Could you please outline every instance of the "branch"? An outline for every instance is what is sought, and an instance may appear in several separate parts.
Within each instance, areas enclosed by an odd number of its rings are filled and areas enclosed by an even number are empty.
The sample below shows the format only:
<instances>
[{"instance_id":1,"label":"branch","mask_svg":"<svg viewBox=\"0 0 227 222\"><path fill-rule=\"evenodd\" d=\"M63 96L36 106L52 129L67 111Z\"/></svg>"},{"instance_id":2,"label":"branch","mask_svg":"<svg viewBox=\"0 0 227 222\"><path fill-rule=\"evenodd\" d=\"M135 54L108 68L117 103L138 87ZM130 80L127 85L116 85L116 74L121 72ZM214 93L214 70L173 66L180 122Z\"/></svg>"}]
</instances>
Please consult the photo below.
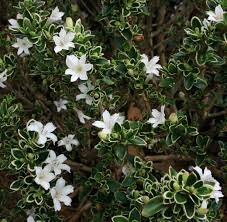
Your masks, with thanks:
<instances>
[{"instance_id":1,"label":"branch","mask_svg":"<svg viewBox=\"0 0 227 222\"><path fill-rule=\"evenodd\" d=\"M152 161L155 162L160 161L173 160L177 160L192 161L193 159L192 157L180 155L171 154L169 155L159 155L151 156L147 156L144 158L148 161Z\"/></svg>"},{"instance_id":2,"label":"branch","mask_svg":"<svg viewBox=\"0 0 227 222\"><path fill-rule=\"evenodd\" d=\"M70 160L66 160L65 163L76 170L80 170L91 173L92 170L93 169L81 163L78 163Z\"/></svg>"},{"instance_id":3,"label":"branch","mask_svg":"<svg viewBox=\"0 0 227 222\"><path fill-rule=\"evenodd\" d=\"M74 216L68 221L70 222L76 222L80 217L83 212L89 209L92 205L92 204L89 200L86 204L81 207L80 206L76 209L75 213L76 212Z\"/></svg>"}]
</instances>

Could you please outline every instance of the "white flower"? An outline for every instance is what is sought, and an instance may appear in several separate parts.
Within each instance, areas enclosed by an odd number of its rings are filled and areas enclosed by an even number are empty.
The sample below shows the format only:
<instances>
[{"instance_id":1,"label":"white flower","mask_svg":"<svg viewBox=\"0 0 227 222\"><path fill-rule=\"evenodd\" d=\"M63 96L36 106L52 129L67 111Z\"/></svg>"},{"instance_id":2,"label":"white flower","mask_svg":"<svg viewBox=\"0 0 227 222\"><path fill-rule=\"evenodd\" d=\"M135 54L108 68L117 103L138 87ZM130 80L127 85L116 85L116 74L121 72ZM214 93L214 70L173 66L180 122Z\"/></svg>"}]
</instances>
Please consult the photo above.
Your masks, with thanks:
<instances>
[{"instance_id":1,"label":"white flower","mask_svg":"<svg viewBox=\"0 0 227 222\"><path fill-rule=\"evenodd\" d=\"M158 56L154 56L149 62L148 56L144 54L140 56L142 57L141 62L143 62L145 66L145 71L148 75L146 81L148 81L152 79L154 75L159 76L159 69L160 69L163 67L159 64L157 64L159 60L159 57Z\"/></svg>"},{"instance_id":2,"label":"white flower","mask_svg":"<svg viewBox=\"0 0 227 222\"><path fill-rule=\"evenodd\" d=\"M69 50L70 47L73 48L75 47L73 42L72 42L75 36L75 33L71 32L65 32L67 31L63 28L62 28L59 34L59 36L54 36L53 39L56 45L54 49L55 53L57 53L64 49L67 50Z\"/></svg>"},{"instance_id":3,"label":"white flower","mask_svg":"<svg viewBox=\"0 0 227 222\"><path fill-rule=\"evenodd\" d=\"M57 112L60 112L62 110L67 110L67 106L66 105L68 102L68 100L63 99L59 99L59 101L54 101L54 103L57 109Z\"/></svg>"},{"instance_id":4,"label":"white flower","mask_svg":"<svg viewBox=\"0 0 227 222\"><path fill-rule=\"evenodd\" d=\"M203 22L202 22L205 29L208 29L211 24L207 19L204 19Z\"/></svg>"},{"instance_id":5,"label":"white flower","mask_svg":"<svg viewBox=\"0 0 227 222\"><path fill-rule=\"evenodd\" d=\"M24 18L22 14L18 13L16 17L17 20L22 19Z\"/></svg>"},{"instance_id":6,"label":"white flower","mask_svg":"<svg viewBox=\"0 0 227 222\"><path fill-rule=\"evenodd\" d=\"M61 203L60 202L64 203L67 206L71 206L71 202L72 202L71 198L68 196L67 195L73 192L73 187L74 186L70 185L65 186L65 180L63 178L59 178L56 183L55 187L54 187L50 190L51 196L53 200L54 206L55 211L60 211L61 207Z\"/></svg>"},{"instance_id":7,"label":"white flower","mask_svg":"<svg viewBox=\"0 0 227 222\"><path fill-rule=\"evenodd\" d=\"M5 82L7 79L7 69L5 70L1 73L0 74L0 86L1 88L5 88L7 86L2 82Z\"/></svg>"},{"instance_id":8,"label":"white flower","mask_svg":"<svg viewBox=\"0 0 227 222\"><path fill-rule=\"evenodd\" d=\"M124 165L123 164L122 170L122 174L123 172L124 176L127 176L135 172L135 170L131 164L127 163Z\"/></svg>"},{"instance_id":9,"label":"white flower","mask_svg":"<svg viewBox=\"0 0 227 222\"><path fill-rule=\"evenodd\" d=\"M29 41L27 37L25 37L22 39L17 38L17 42L12 45L14 48L18 48L18 50L17 54L19 55L23 53L23 51L25 55L26 55L30 54L29 49L30 48L34 45Z\"/></svg>"},{"instance_id":10,"label":"white flower","mask_svg":"<svg viewBox=\"0 0 227 222\"><path fill-rule=\"evenodd\" d=\"M69 135L63 138L62 140L58 141L58 146L65 146L65 147L67 151L72 151L72 145L78 146L79 145L79 141L75 138L74 139L75 135L69 134Z\"/></svg>"},{"instance_id":11,"label":"white flower","mask_svg":"<svg viewBox=\"0 0 227 222\"><path fill-rule=\"evenodd\" d=\"M29 215L27 219L27 222L35 222L35 221L32 215Z\"/></svg>"},{"instance_id":12,"label":"white flower","mask_svg":"<svg viewBox=\"0 0 227 222\"><path fill-rule=\"evenodd\" d=\"M58 156L56 156L56 154L53 150L49 150L49 156L45 161L46 165L47 163L46 167L50 169L50 171L54 171L55 176L61 174L62 169L63 170L67 170L66 171L70 172L70 167L66 164L63 163L68 159L65 157L66 156L62 154Z\"/></svg>"},{"instance_id":13,"label":"white flower","mask_svg":"<svg viewBox=\"0 0 227 222\"><path fill-rule=\"evenodd\" d=\"M8 20L10 24L9 27L9 29L14 30L15 29L19 29L20 27L20 26L17 21L16 19L10 19Z\"/></svg>"},{"instance_id":14,"label":"white flower","mask_svg":"<svg viewBox=\"0 0 227 222\"><path fill-rule=\"evenodd\" d=\"M9 27L9 29L13 30L21 28L20 27L20 25L19 25L17 20L20 20L18 19L23 19L23 15L18 13L16 17L17 19L16 21L16 19L10 19L8 20L10 24Z\"/></svg>"},{"instance_id":15,"label":"white flower","mask_svg":"<svg viewBox=\"0 0 227 222\"><path fill-rule=\"evenodd\" d=\"M27 220L27 222L35 222L34 218L35 216L35 209L33 208L29 210L27 210L26 214L28 215Z\"/></svg>"},{"instance_id":16,"label":"white flower","mask_svg":"<svg viewBox=\"0 0 227 222\"><path fill-rule=\"evenodd\" d=\"M50 187L50 181L52 181L55 177L56 176L52 173L51 173L49 168L48 167L44 167L42 170L42 167L35 167L36 176L35 181L37 184L42 186L45 190L48 190Z\"/></svg>"},{"instance_id":17,"label":"white flower","mask_svg":"<svg viewBox=\"0 0 227 222\"><path fill-rule=\"evenodd\" d=\"M220 22L224 20L224 12L221 6L222 5L219 5L215 7L215 12L209 11L206 13L210 16L207 18L209 21Z\"/></svg>"},{"instance_id":18,"label":"white flower","mask_svg":"<svg viewBox=\"0 0 227 222\"><path fill-rule=\"evenodd\" d=\"M62 16L65 14L62 12L60 12L58 7L56 7L52 12L49 18L48 17L48 22L51 23L57 22L62 20Z\"/></svg>"},{"instance_id":19,"label":"white flower","mask_svg":"<svg viewBox=\"0 0 227 222\"><path fill-rule=\"evenodd\" d=\"M45 126L40 122L32 119L27 123L27 131L32 131L37 132L39 137L37 143L40 144L44 144L48 141L46 140L49 139L53 141L54 144L57 140L57 139L56 135L52 133L56 128L51 122L47 123Z\"/></svg>"},{"instance_id":20,"label":"white flower","mask_svg":"<svg viewBox=\"0 0 227 222\"><path fill-rule=\"evenodd\" d=\"M95 121L92 125L99 128L103 128L102 129L101 133L102 132L106 134L110 134L115 124L117 123L121 125L123 122L125 118L126 117L122 116L118 113L111 115L110 114L107 110L105 110L102 115L103 119L103 121Z\"/></svg>"},{"instance_id":21,"label":"white flower","mask_svg":"<svg viewBox=\"0 0 227 222\"><path fill-rule=\"evenodd\" d=\"M76 111L80 122L84 124L85 124L85 119L89 120L92 118L90 117L85 115L81 110L77 109L74 110Z\"/></svg>"},{"instance_id":22,"label":"white flower","mask_svg":"<svg viewBox=\"0 0 227 222\"><path fill-rule=\"evenodd\" d=\"M203 173L203 170L199 167L197 166L192 168L200 175L201 180L205 183L211 184L210 183L214 185L214 189L211 195L211 198L214 198L216 202L217 204L219 200L219 198L224 197L224 196L221 191L221 187L219 182L215 179L213 177L210 170L206 168L205 168Z\"/></svg>"},{"instance_id":23,"label":"white flower","mask_svg":"<svg viewBox=\"0 0 227 222\"><path fill-rule=\"evenodd\" d=\"M203 200L201 206L201 208L206 209L207 209L208 204L207 200Z\"/></svg>"},{"instance_id":24,"label":"white flower","mask_svg":"<svg viewBox=\"0 0 227 222\"><path fill-rule=\"evenodd\" d=\"M88 94L90 91L94 90L95 87L92 85L90 81L87 81L87 84L80 84L78 87L81 92L82 93L76 96L76 101L83 99L85 99L86 104L91 105L94 99Z\"/></svg>"},{"instance_id":25,"label":"white flower","mask_svg":"<svg viewBox=\"0 0 227 222\"><path fill-rule=\"evenodd\" d=\"M165 107L164 105L162 106L161 107L161 112L160 112L156 109L152 109L152 116L154 116L147 121L147 122L152 124L152 127L155 128L160 124L164 124L165 122L165 115L164 111Z\"/></svg>"},{"instance_id":26,"label":"white flower","mask_svg":"<svg viewBox=\"0 0 227 222\"><path fill-rule=\"evenodd\" d=\"M71 82L73 82L77 80L77 79L86 80L88 79L87 72L93 68L93 65L89 63L86 63L86 55L81 56L81 58L79 59L74 55L68 55L66 58L66 64L68 67L68 68L65 72L66 75L71 75Z\"/></svg>"}]
</instances>

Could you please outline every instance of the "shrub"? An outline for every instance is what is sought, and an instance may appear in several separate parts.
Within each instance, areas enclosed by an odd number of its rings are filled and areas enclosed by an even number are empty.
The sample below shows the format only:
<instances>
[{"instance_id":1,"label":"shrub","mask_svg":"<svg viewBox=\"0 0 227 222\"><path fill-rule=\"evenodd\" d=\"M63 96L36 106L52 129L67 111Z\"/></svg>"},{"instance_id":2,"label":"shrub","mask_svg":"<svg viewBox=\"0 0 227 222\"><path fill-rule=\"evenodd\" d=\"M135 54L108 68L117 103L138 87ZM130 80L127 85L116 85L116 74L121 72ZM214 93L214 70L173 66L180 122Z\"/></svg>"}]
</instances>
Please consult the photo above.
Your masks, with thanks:
<instances>
[{"instance_id":1,"label":"shrub","mask_svg":"<svg viewBox=\"0 0 227 222\"><path fill-rule=\"evenodd\" d=\"M146 41L143 28L144 20L149 14L149 2L145 0L134 1L130 0L121 1L103 0L95 2L101 9L99 14L88 10L94 17L81 20L78 15L83 15L70 0L55 6L56 1L22 0L16 6L17 19L9 19L10 26L2 33L0 41L4 48L0 61L0 85L2 93L0 104L1 131L0 136L0 165L3 172L11 173L13 180L9 188L15 193L17 201L14 214L19 213L29 221L65 221L70 213L70 221L108 221L119 222L174 221L221 221L224 216L221 211L223 192L221 186L226 184L226 163L227 159L226 124L226 35L227 19L226 12L227 4L226 0L207 0L207 14L204 20L196 16L192 17L190 24L186 25L183 41L178 50L174 49L166 64L162 56L149 57L144 49ZM2 221L10 221L15 216L3 214ZM77 210L69 213L66 206L71 206ZM5 195L1 195L0 202L4 202ZM94 26L94 32L87 29ZM162 53L163 48L159 48L158 53ZM179 43L177 38L173 44ZM168 6L171 1L165 2Z\"/></svg>"}]
</instances>

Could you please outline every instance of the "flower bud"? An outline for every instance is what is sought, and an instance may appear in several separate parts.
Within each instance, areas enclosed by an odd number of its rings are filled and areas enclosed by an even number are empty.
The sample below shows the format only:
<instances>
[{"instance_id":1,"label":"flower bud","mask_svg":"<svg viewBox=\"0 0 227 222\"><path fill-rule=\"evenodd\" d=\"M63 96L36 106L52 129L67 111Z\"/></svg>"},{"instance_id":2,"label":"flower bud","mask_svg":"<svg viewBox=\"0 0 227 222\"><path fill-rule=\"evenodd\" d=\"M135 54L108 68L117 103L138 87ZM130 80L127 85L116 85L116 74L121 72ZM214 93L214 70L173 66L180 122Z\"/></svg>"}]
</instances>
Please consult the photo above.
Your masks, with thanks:
<instances>
[{"instance_id":1,"label":"flower bud","mask_svg":"<svg viewBox=\"0 0 227 222\"><path fill-rule=\"evenodd\" d=\"M129 75L132 76L133 76L134 72L133 73L133 69L129 69L128 72Z\"/></svg>"},{"instance_id":2,"label":"flower bud","mask_svg":"<svg viewBox=\"0 0 227 222\"><path fill-rule=\"evenodd\" d=\"M207 206L208 204L206 200L203 200L203 201L200 208L198 209L198 213L202 215L208 214L207 213L208 211Z\"/></svg>"},{"instance_id":3,"label":"flower bud","mask_svg":"<svg viewBox=\"0 0 227 222\"><path fill-rule=\"evenodd\" d=\"M66 27L70 29L72 29L74 25L73 21L71 17L67 17L66 20Z\"/></svg>"},{"instance_id":4,"label":"flower bud","mask_svg":"<svg viewBox=\"0 0 227 222\"><path fill-rule=\"evenodd\" d=\"M184 92L180 91L179 94L178 94L181 99L184 99L185 97L185 96Z\"/></svg>"},{"instance_id":5,"label":"flower bud","mask_svg":"<svg viewBox=\"0 0 227 222\"><path fill-rule=\"evenodd\" d=\"M139 42L144 40L144 35L140 34L138 34L134 36L133 39L134 41Z\"/></svg>"},{"instance_id":6,"label":"flower bud","mask_svg":"<svg viewBox=\"0 0 227 222\"><path fill-rule=\"evenodd\" d=\"M149 202L150 198L147 196L143 196L142 199L144 203L145 204Z\"/></svg>"},{"instance_id":7,"label":"flower bud","mask_svg":"<svg viewBox=\"0 0 227 222\"><path fill-rule=\"evenodd\" d=\"M34 158L34 154L32 153L28 153L27 156L29 159L33 159Z\"/></svg>"},{"instance_id":8,"label":"flower bud","mask_svg":"<svg viewBox=\"0 0 227 222\"><path fill-rule=\"evenodd\" d=\"M177 113L171 113L169 117L169 121L172 123L174 123L178 122L178 120Z\"/></svg>"},{"instance_id":9,"label":"flower bud","mask_svg":"<svg viewBox=\"0 0 227 222\"><path fill-rule=\"evenodd\" d=\"M107 134L102 131L101 130L98 134L98 135L101 140L105 140L107 138Z\"/></svg>"},{"instance_id":10,"label":"flower bud","mask_svg":"<svg viewBox=\"0 0 227 222\"><path fill-rule=\"evenodd\" d=\"M208 210L209 209L203 208L199 208L198 211L199 214L203 215L207 214Z\"/></svg>"},{"instance_id":11,"label":"flower bud","mask_svg":"<svg viewBox=\"0 0 227 222\"><path fill-rule=\"evenodd\" d=\"M176 191L180 190L180 184L179 186L178 182L174 182L173 185L173 186Z\"/></svg>"}]
</instances>

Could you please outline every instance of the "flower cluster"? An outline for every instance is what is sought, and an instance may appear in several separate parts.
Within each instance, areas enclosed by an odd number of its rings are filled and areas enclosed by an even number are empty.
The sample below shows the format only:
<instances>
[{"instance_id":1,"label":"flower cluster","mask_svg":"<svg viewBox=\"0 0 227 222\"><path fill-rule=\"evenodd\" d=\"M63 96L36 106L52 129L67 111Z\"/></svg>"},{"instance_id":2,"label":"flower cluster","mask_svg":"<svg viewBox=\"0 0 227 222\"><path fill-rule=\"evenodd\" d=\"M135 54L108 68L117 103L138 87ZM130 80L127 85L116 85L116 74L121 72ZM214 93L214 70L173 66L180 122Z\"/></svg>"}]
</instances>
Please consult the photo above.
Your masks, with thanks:
<instances>
[{"instance_id":1,"label":"flower cluster","mask_svg":"<svg viewBox=\"0 0 227 222\"><path fill-rule=\"evenodd\" d=\"M63 163L68 159L62 154L58 156L57 157L56 153L52 150L49 151L49 157L43 162L46 164L45 167L35 167L35 170L36 176L34 180L38 185L42 186L45 190L49 190L50 189L50 193L53 200L54 206L55 211L59 211L61 209L61 205L60 202L64 203L65 205L70 206L71 202L71 198L67 196L73 192L73 187L70 185L65 186L65 180L61 177L57 180L56 185L50 188L50 183L52 181L59 175L61 174L63 169L64 170L70 173L70 167L66 164Z\"/></svg>"},{"instance_id":2,"label":"flower cluster","mask_svg":"<svg viewBox=\"0 0 227 222\"><path fill-rule=\"evenodd\" d=\"M61 177L56 181L56 185L51 187L50 183L58 176L62 174L62 171L70 172L70 167L64 163L67 159L65 155L61 153L58 157L53 150L49 150L49 154L48 158L44 161L45 167L35 166L35 172L36 176L34 180L36 184L42 186L46 191L50 189L50 193L53 200L54 206L55 211L60 211L61 207L60 201L61 202L68 206L71 204L71 199L68 195L73 192L73 187L70 185L65 186L65 180ZM44 125L40 122L32 119L33 120L28 121L27 126L27 131L35 131L38 135L37 143L43 145L50 139L53 143L57 142L57 136L52 132L57 128L51 122ZM71 135L71 134L59 141L58 142L58 146L65 146L67 151L72 151L72 145L79 145L78 139L74 139L75 135Z\"/></svg>"}]
</instances>

